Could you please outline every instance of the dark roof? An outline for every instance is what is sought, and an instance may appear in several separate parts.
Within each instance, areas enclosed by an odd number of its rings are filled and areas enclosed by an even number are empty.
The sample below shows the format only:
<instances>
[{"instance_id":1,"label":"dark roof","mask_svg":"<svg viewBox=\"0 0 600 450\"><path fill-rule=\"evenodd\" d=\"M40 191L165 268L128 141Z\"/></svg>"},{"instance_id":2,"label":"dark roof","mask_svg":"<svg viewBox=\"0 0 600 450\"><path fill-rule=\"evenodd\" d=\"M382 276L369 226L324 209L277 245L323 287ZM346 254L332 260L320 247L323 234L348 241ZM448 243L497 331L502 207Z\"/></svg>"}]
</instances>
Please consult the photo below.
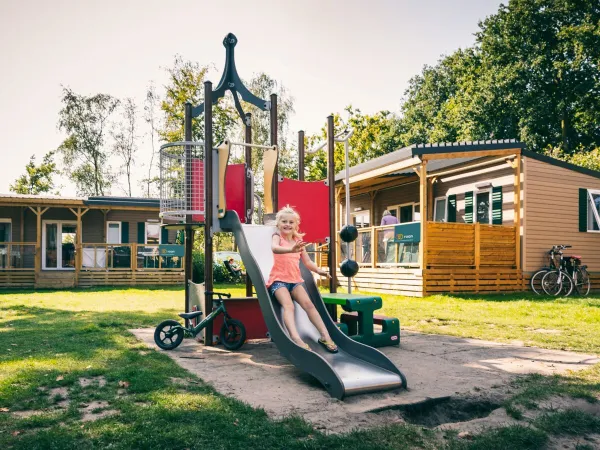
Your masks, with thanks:
<instances>
[{"instance_id":1,"label":"dark roof","mask_svg":"<svg viewBox=\"0 0 600 450\"><path fill-rule=\"evenodd\" d=\"M158 199L145 198L125 197L100 196L96 197L88 197L88 199L84 199L84 204L89 205L116 206L138 206L158 208L160 207L160 200Z\"/></svg>"},{"instance_id":2,"label":"dark roof","mask_svg":"<svg viewBox=\"0 0 600 450\"><path fill-rule=\"evenodd\" d=\"M349 169L350 177L368 172L414 157L418 157L427 154L463 152L467 151L473 152L472 156L460 158L431 160L428 165L428 170L438 170L448 166L462 163L478 158L477 151L508 149L514 148L519 149L524 156L557 166L595 177L600 179L600 171L589 169L531 151L527 150L525 144L514 139L499 140L471 141L447 143L421 144L414 144L354 166ZM345 171L336 174L335 181L342 181L345 177ZM398 175L412 172L410 171L400 171L388 175Z\"/></svg>"}]
</instances>

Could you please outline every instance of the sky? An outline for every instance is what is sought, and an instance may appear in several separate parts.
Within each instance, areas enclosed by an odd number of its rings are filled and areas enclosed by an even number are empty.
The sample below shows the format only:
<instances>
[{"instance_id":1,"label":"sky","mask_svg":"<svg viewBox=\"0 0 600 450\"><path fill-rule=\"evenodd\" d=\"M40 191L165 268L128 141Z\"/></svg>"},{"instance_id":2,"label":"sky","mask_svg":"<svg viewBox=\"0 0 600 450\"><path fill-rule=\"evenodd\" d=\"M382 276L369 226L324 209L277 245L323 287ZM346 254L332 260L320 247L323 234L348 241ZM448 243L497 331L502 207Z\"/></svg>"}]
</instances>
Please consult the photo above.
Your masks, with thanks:
<instances>
[{"instance_id":1,"label":"sky","mask_svg":"<svg viewBox=\"0 0 600 450\"><path fill-rule=\"evenodd\" d=\"M223 37L230 31L237 36L236 63L240 76L247 79L262 71L283 84L294 99L295 114L290 120L290 133L303 129L308 134L318 131L325 123L327 115L342 111L349 103L367 113L383 110L398 111L410 78L420 73L424 65L434 65L442 56L473 44L479 21L496 12L501 2L497 0L279 0L229 1L180 0L173 2L158 0L53 0L0 0L0 136L3 156L0 168L0 193L8 193L10 184L23 173L31 155L36 155L38 164L47 152L57 148L66 136L57 129L62 85L82 95L105 93L120 98L133 97L141 108L148 84L153 81L160 93L167 80L165 68L172 67L175 55L214 67L208 78L216 87L224 65L225 50L222 44ZM149 158L149 146L148 142L140 147L140 164ZM62 179L64 195L75 195L75 186ZM124 193L115 187L111 194L118 195Z\"/></svg>"}]
</instances>

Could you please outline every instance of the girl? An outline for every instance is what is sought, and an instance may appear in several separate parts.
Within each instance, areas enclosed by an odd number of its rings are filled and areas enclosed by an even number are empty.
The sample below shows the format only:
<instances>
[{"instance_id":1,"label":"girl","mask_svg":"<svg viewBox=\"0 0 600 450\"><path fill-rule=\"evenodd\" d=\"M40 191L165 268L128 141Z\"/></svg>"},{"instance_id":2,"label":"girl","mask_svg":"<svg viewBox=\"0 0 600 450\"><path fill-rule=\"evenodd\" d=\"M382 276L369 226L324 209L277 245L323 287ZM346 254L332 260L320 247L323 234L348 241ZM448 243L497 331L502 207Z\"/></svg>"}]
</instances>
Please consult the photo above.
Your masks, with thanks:
<instances>
[{"instance_id":1,"label":"girl","mask_svg":"<svg viewBox=\"0 0 600 450\"><path fill-rule=\"evenodd\" d=\"M302 284L303 280L300 272L299 263L300 257L308 269L320 275L329 277L328 273L318 267L310 259L304 247L308 244L302 240L303 234L299 233L298 228L300 221L299 215L291 207L286 206L276 214L276 225L279 233L274 234L272 240L272 250L274 254L274 263L267 284L270 293L276 298L283 308L283 319L292 340L300 346L308 350L309 346L299 337L294 318L294 306L292 298L305 310L310 320L320 333L321 337L318 342L330 352L334 353L338 351L336 344L331 339L323 321L308 295Z\"/></svg>"}]
</instances>

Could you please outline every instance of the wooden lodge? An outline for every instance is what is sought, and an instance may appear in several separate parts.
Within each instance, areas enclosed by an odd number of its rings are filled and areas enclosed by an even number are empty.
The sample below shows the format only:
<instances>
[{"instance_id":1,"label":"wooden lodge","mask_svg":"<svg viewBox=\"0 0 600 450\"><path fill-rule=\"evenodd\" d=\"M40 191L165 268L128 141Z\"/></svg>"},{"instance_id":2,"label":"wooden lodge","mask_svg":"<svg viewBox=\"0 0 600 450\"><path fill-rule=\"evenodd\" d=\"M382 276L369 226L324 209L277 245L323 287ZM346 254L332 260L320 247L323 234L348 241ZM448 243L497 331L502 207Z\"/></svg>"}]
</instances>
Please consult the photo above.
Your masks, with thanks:
<instances>
[{"instance_id":1,"label":"wooden lodge","mask_svg":"<svg viewBox=\"0 0 600 450\"><path fill-rule=\"evenodd\" d=\"M124 197L69 198L54 196L11 195L0 194L0 288L62 288L107 285L134 285L183 284L184 279L182 258L158 255L159 244L175 243L177 232L160 228L159 200Z\"/></svg>"},{"instance_id":2,"label":"wooden lodge","mask_svg":"<svg viewBox=\"0 0 600 450\"><path fill-rule=\"evenodd\" d=\"M600 288L600 172L586 169L526 150L524 144L509 140L409 146L353 167L349 171L351 222L359 228L359 237L350 246L350 257L359 263L360 269L352 284L360 290L413 296L420 296L444 292L499 292L520 291L528 288L528 277L545 264L545 254L554 244L571 244L570 254L580 255L592 276L593 287ZM336 225L340 228L345 222L345 185L343 172L336 176ZM396 225L380 226L385 210L402 226L400 237L421 235L417 242L398 241ZM346 250L337 240L339 260L345 258ZM338 271L339 282L344 285L344 279Z\"/></svg>"}]
</instances>

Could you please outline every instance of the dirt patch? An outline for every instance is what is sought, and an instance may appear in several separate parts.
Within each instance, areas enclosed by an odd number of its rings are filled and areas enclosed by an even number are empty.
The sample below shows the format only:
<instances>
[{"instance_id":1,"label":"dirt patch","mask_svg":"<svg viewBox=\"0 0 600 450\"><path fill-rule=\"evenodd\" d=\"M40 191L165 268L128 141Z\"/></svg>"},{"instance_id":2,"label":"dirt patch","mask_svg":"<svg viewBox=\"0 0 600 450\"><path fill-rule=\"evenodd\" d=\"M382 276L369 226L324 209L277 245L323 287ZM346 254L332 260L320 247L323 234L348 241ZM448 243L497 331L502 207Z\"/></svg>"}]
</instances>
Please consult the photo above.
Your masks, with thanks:
<instances>
[{"instance_id":1,"label":"dirt patch","mask_svg":"<svg viewBox=\"0 0 600 450\"><path fill-rule=\"evenodd\" d=\"M467 422L475 419L487 417L495 410L501 407L500 402L494 401L487 399L474 397L462 398L456 398L447 397L435 399L427 400L422 402L411 404L401 405L391 408L399 413L400 417L406 422L412 424L432 428L445 424L460 422Z\"/></svg>"},{"instance_id":2,"label":"dirt patch","mask_svg":"<svg viewBox=\"0 0 600 450\"><path fill-rule=\"evenodd\" d=\"M594 434L583 437L551 437L547 447L548 450L592 450L600 448L600 434Z\"/></svg>"},{"instance_id":3,"label":"dirt patch","mask_svg":"<svg viewBox=\"0 0 600 450\"><path fill-rule=\"evenodd\" d=\"M98 420L106 417L113 416L119 414L119 411L110 409L106 409L110 406L108 402L104 401L94 401L79 409L79 412L83 415L81 420L84 422L89 422Z\"/></svg>"},{"instance_id":4,"label":"dirt patch","mask_svg":"<svg viewBox=\"0 0 600 450\"><path fill-rule=\"evenodd\" d=\"M68 391L67 387L58 387L50 390L49 390L48 394L50 399L68 399Z\"/></svg>"},{"instance_id":5,"label":"dirt patch","mask_svg":"<svg viewBox=\"0 0 600 450\"><path fill-rule=\"evenodd\" d=\"M101 388L105 386L107 382L105 377L103 376L97 376L95 377L87 378L83 377L78 379L78 381L79 385L83 388L85 388L89 386L96 386Z\"/></svg>"}]
</instances>

